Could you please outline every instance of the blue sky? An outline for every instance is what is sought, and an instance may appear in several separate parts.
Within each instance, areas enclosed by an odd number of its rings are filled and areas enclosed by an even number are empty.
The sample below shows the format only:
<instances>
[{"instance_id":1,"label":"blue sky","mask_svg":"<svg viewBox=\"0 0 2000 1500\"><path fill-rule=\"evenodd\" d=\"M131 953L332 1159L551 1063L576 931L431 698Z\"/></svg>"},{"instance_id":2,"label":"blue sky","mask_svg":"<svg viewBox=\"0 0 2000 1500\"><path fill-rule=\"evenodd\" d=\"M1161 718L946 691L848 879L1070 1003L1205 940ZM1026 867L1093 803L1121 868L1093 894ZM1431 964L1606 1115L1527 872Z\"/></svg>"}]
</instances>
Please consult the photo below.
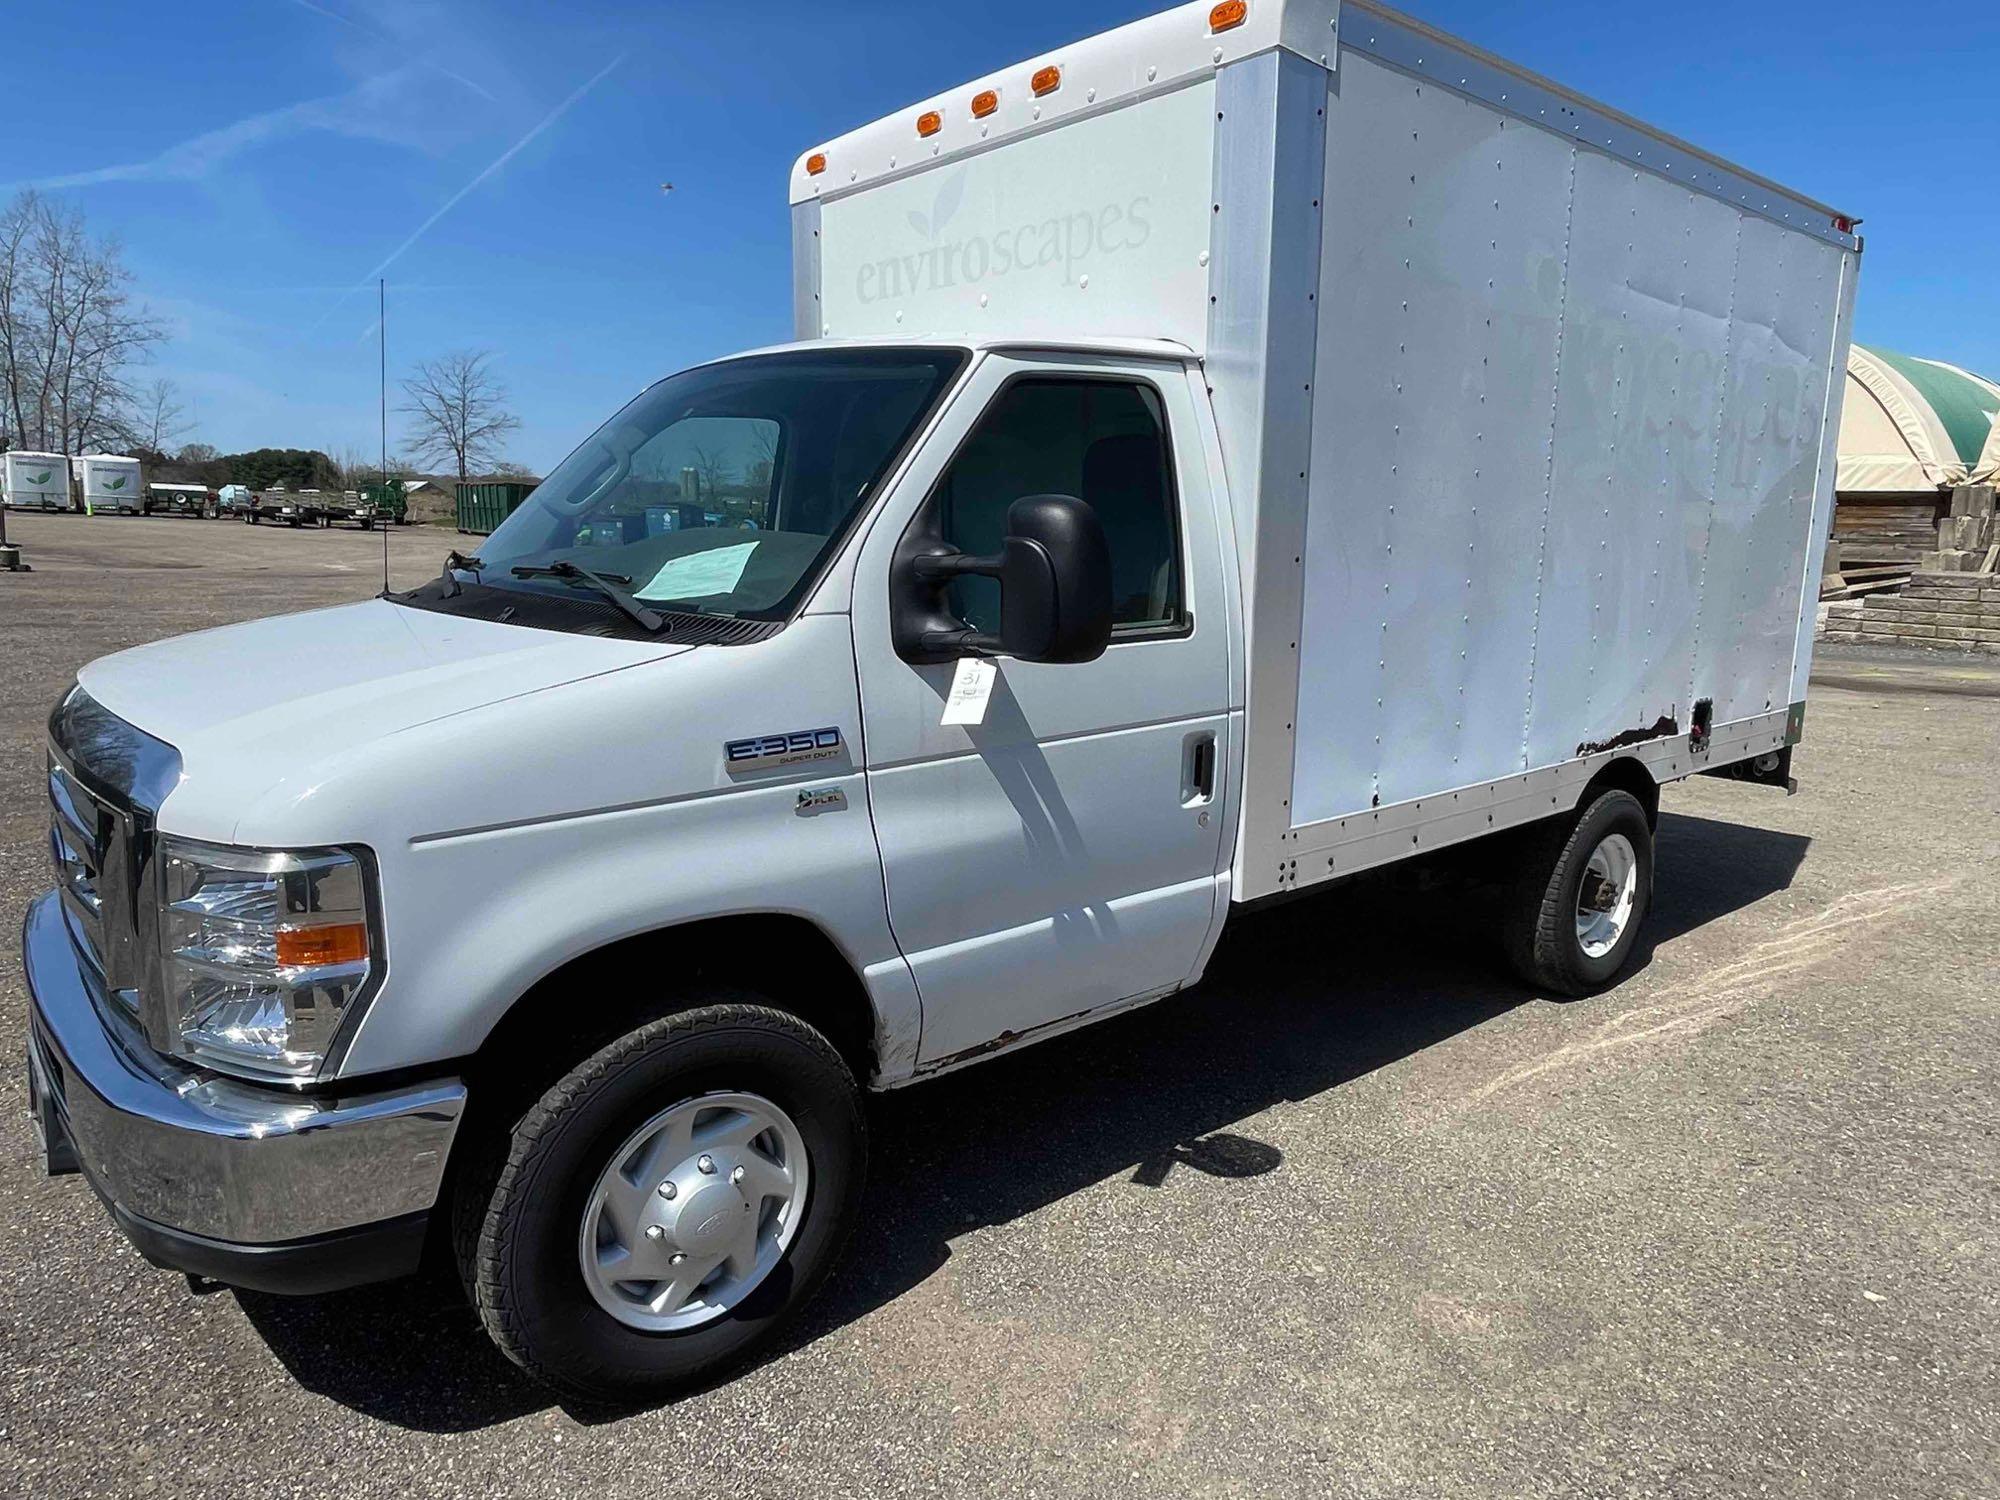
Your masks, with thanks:
<instances>
[{"instance_id":1,"label":"blue sky","mask_svg":"<svg viewBox=\"0 0 2000 1500\"><path fill-rule=\"evenodd\" d=\"M374 273L388 262L391 370L455 347L491 347L523 423L512 456L545 471L611 411L656 377L709 356L790 336L787 169L803 148L963 79L1161 7L1143 0L889 3L496 3L486 0L190 0L180 5L12 0L4 33L13 76L50 80L48 94L14 103L0 141L0 191L38 184L122 239L142 292L174 334L156 362L192 404L197 437L228 451L257 445L376 449ZM1892 9L1845 0L1758 0L1641 8L1592 0L1404 0L1422 18L1867 220L1858 337L2000 375L2000 7L1987 0L1919 0Z\"/></svg>"}]
</instances>

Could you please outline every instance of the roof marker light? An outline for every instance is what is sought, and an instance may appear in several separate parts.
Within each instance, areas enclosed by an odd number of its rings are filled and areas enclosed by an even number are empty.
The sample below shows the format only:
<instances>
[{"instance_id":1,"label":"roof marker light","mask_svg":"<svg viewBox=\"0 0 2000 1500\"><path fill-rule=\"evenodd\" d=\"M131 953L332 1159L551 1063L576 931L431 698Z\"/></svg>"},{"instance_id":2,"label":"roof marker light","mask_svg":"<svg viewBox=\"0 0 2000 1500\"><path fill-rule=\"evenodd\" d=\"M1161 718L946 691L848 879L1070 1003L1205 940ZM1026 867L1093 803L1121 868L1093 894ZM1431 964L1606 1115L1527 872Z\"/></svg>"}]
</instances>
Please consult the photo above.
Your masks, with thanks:
<instances>
[{"instance_id":1,"label":"roof marker light","mask_svg":"<svg viewBox=\"0 0 2000 1500\"><path fill-rule=\"evenodd\" d=\"M1214 5L1209 12L1209 25L1212 33L1217 33L1240 26L1247 17L1247 0L1223 0L1223 3Z\"/></svg>"},{"instance_id":2,"label":"roof marker light","mask_svg":"<svg viewBox=\"0 0 2000 1500\"><path fill-rule=\"evenodd\" d=\"M927 111L919 116L917 122L917 132L919 136L927 138L936 134L941 130L942 118L938 111Z\"/></svg>"},{"instance_id":3,"label":"roof marker light","mask_svg":"<svg viewBox=\"0 0 2000 1500\"><path fill-rule=\"evenodd\" d=\"M999 106L998 91L988 89L980 92L973 97L970 108L973 118L985 118L995 113Z\"/></svg>"},{"instance_id":4,"label":"roof marker light","mask_svg":"<svg viewBox=\"0 0 2000 1500\"><path fill-rule=\"evenodd\" d=\"M1031 86L1033 94L1038 97L1044 96L1057 90L1061 82L1061 69L1053 64L1038 69L1031 77Z\"/></svg>"},{"instance_id":5,"label":"roof marker light","mask_svg":"<svg viewBox=\"0 0 2000 1500\"><path fill-rule=\"evenodd\" d=\"M826 155L822 153L814 153L807 157L805 165L806 172L810 175L816 176L825 172L828 164Z\"/></svg>"}]
</instances>

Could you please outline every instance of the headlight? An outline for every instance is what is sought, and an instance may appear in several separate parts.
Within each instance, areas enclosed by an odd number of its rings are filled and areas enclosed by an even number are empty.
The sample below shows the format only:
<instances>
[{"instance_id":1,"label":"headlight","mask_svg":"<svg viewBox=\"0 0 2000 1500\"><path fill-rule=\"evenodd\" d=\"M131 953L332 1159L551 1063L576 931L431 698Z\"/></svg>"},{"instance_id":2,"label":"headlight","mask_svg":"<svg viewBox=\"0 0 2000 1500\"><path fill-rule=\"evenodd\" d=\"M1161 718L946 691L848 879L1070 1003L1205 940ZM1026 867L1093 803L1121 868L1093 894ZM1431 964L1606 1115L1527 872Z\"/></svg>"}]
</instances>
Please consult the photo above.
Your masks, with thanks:
<instances>
[{"instance_id":1,"label":"headlight","mask_svg":"<svg viewBox=\"0 0 2000 1500\"><path fill-rule=\"evenodd\" d=\"M162 961L173 1050L180 1056L221 1070L288 1079L310 1077L319 1069L340 1027L382 961L371 949L366 868L357 854L337 849L279 852L207 845L165 836L159 850Z\"/></svg>"}]
</instances>

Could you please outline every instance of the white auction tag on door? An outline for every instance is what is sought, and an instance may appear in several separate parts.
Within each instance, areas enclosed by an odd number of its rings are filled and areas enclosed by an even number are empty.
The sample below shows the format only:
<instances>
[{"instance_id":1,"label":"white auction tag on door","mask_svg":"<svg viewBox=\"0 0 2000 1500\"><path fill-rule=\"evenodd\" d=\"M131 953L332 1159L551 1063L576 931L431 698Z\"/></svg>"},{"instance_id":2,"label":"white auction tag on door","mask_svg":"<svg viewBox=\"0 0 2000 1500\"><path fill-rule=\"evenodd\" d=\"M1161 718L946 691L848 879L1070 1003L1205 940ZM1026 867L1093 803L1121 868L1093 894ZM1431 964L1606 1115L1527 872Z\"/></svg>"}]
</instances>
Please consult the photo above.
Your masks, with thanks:
<instances>
[{"instance_id":1,"label":"white auction tag on door","mask_svg":"<svg viewBox=\"0 0 2000 1500\"><path fill-rule=\"evenodd\" d=\"M957 664L940 721L941 725L963 725L974 726L982 724L997 674L997 667L989 659L961 658Z\"/></svg>"}]
</instances>

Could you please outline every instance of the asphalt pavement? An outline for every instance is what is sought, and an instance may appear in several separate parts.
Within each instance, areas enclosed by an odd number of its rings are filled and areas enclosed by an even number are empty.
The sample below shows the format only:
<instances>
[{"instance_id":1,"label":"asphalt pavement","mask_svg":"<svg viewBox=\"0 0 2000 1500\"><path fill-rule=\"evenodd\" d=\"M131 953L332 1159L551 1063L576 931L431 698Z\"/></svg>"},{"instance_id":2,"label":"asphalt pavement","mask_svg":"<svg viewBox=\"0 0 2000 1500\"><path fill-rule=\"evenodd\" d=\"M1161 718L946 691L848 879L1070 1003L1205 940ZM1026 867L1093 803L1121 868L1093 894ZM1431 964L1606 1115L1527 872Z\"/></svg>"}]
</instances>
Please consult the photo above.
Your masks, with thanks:
<instances>
[{"instance_id":1,"label":"asphalt pavement","mask_svg":"<svg viewBox=\"0 0 2000 1500\"><path fill-rule=\"evenodd\" d=\"M666 1406L627 1414L565 1411L494 1352L441 1278L303 1300L191 1289L126 1246L80 1179L36 1176L20 1066L0 1067L0 1493L43 1496L888 1496L1968 1496L2000 1490L2000 1045L2000 661L1829 653L1795 763L1799 796L1704 777L1666 791L1655 911L1636 972L1605 996L1558 1003L1504 977L1476 891L1393 880L1351 887L1250 916L1233 929L1204 984L1185 996L875 1103L872 1187L844 1270L785 1346L740 1376ZM85 660L180 630L366 596L381 586L381 538L200 521L9 516L34 573L0 578L0 1060L22 1057L25 998L13 931L47 875L42 740L46 709ZM434 572L455 534L403 529L389 540L399 587Z\"/></svg>"}]
</instances>

